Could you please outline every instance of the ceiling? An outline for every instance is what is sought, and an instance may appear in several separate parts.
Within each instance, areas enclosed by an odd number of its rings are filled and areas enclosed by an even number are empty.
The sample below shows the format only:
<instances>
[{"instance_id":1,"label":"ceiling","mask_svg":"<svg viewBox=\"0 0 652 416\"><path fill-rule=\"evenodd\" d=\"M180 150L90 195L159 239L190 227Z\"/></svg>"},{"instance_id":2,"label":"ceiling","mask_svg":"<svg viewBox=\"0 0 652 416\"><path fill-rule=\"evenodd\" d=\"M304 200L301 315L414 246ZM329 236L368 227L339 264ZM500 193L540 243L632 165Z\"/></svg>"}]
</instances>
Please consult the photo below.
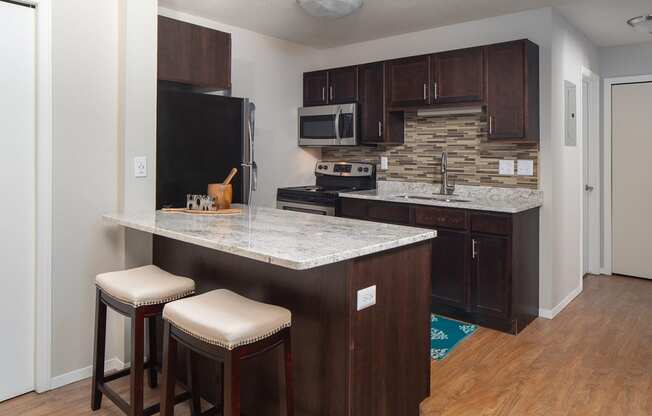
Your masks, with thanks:
<instances>
[{"instance_id":1,"label":"ceiling","mask_svg":"<svg viewBox=\"0 0 652 416\"><path fill-rule=\"evenodd\" d=\"M652 42L652 35L637 33L624 23L628 18L652 12L652 2L648 0L366 0L361 10L348 17L336 20L324 20L312 17L304 13L294 0L158 0L161 6L185 12L286 40L318 48L326 48L386 37L394 35L544 7L554 6L599 46L608 46L633 43Z\"/></svg>"},{"instance_id":2,"label":"ceiling","mask_svg":"<svg viewBox=\"0 0 652 416\"><path fill-rule=\"evenodd\" d=\"M633 17L652 13L652 0L576 0L557 7L560 12L579 29L583 32L598 46L602 47L652 42L652 35L635 31L626 24L627 20Z\"/></svg>"}]
</instances>

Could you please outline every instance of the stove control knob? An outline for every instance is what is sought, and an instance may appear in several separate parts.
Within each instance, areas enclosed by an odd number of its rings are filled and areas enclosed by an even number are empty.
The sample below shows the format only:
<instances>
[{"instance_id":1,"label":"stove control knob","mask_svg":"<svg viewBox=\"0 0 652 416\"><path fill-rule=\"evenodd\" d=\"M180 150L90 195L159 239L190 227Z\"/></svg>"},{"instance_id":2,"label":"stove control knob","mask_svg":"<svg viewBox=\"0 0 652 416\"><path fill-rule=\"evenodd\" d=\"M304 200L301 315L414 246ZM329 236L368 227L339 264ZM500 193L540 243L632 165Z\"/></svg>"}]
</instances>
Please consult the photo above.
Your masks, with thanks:
<instances>
[{"instance_id":1,"label":"stove control knob","mask_svg":"<svg viewBox=\"0 0 652 416\"><path fill-rule=\"evenodd\" d=\"M367 167L365 167L364 170L364 172L369 172L369 168Z\"/></svg>"},{"instance_id":2,"label":"stove control knob","mask_svg":"<svg viewBox=\"0 0 652 416\"><path fill-rule=\"evenodd\" d=\"M358 172L362 172L363 170L363 168L362 167L358 167L357 171L358 169Z\"/></svg>"}]
</instances>

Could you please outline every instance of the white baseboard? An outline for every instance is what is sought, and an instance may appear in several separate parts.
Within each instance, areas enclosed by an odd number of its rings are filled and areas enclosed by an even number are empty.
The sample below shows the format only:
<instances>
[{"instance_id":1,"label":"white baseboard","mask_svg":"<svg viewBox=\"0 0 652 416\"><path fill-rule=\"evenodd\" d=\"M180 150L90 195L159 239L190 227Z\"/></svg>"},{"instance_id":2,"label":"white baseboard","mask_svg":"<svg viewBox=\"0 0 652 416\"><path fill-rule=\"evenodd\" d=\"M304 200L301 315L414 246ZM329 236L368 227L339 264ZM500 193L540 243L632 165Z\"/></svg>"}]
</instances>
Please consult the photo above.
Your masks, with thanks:
<instances>
[{"instance_id":1,"label":"white baseboard","mask_svg":"<svg viewBox=\"0 0 652 416\"><path fill-rule=\"evenodd\" d=\"M578 296L582 291L582 285L578 285L571 293L552 309L547 309L539 308L539 316L546 319L552 319L556 316Z\"/></svg>"},{"instance_id":2,"label":"white baseboard","mask_svg":"<svg viewBox=\"0 0 652 416\"><path fill-rule=\"evenodd\" d=\"M92 376L92 365L84 368L78 369L52 378L50 384L50 389L56 389L75 382L88 378ZM105 361L105 371L112 371L124 369L127 366L123 362L116 357L115 357Z\"/></svg>"}]
</instances>

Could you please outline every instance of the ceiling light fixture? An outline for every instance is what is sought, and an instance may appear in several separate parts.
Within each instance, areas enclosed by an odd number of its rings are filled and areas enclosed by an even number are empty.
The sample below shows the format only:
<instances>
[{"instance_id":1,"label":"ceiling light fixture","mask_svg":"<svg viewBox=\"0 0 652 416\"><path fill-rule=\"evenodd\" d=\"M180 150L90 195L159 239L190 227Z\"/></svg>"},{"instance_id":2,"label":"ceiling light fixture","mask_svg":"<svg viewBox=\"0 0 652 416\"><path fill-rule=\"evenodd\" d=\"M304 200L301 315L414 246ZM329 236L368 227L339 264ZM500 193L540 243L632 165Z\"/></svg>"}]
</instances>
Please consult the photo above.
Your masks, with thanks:
<instances>
[{"instance_id":1,"label":"ceiling light fixture","mask_svg":"<svg viewBox=\"0 0 652 416\"><path fill-rule=\"evenodd\" d=\"M349 15L361 8L363 4L363 0L296 0L299 5L310 15L315 17L338 18L344 17Z\"/></svg>"},{"instance_id":2,"label":"ceiling light fixture","mask_svg":"<svg viewBox=\"0 0 652 416\"><path fill-rule=\"evenodd\" d=\"M648 33L652 34L652 13L647 15L639 16L628 20L627 23L633 28L637 31L644 33Z\"/></svg>"}]
</instances>

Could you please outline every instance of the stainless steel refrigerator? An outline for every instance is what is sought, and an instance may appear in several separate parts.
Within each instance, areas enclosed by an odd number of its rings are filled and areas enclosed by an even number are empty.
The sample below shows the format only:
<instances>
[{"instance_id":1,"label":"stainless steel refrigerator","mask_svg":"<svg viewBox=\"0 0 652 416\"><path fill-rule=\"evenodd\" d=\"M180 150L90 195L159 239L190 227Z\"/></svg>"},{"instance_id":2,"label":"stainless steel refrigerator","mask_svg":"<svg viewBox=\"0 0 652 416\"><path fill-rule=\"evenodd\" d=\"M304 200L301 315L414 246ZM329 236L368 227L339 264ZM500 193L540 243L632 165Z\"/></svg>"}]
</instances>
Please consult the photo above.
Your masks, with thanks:
<instances>
[{"instance_id":1,"label":"stainless steel refrigerator","mask_svg":"<svg viewBox=\"0 0 652 416\"><path fill-rule=\"evenodd\" d=\"M232 168L238 168L238 174L233 181L234 192L233 199L234 203L249 204L256 185L256 174L257 168L254 158L254 127L255 105L247 99L213 95L159 86L158 93L157 120L156 207L160 209L164 207L185 207L187 194L206 194L208 184L222 182Z\"/></svg>"}]
</instances>

